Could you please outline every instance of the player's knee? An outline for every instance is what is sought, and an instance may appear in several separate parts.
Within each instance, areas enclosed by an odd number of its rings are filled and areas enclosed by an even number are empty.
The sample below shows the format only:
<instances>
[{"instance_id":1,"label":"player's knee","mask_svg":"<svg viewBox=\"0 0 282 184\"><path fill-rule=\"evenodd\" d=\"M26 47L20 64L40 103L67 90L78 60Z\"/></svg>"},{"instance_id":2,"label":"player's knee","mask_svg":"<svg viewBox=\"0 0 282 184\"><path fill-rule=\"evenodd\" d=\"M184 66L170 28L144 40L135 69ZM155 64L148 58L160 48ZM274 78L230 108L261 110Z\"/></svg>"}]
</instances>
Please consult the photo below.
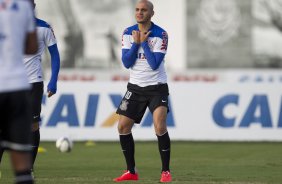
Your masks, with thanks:
<instances>
[{"instance_id":1,"label":"player's knee","mask_svg":"<svg viewBox=\"0 0 282 184\"><path fill-rule=\"evenodd\" d=\"M126 134L130 133L132 128L134 124L134 121L131 119L125 116L120 116L119 122L118 125L118 130L120 134Z\"/></svg>"},{"instance_id":2,"label":"player's knee","mask_svg":"<svg viewBox=\"0 0 282 184\"><path fill-rule=\"evenodd\" d=\"M158 135L162 135L167 132L167 128L165 122L161 123L155 123L155 133Z\"/></svg>"},{"instance_id":3,"label":"player's knee","mask_svg":"<svg viewBox=\"0 0 282 184\"><path fill-rule=\"evenodd\" d=\"M125 123L123 122L119 122L118 126L118 130L120 134L127 134L131 132L131 128L130 124Z\"/></svg>"}]
</instances>

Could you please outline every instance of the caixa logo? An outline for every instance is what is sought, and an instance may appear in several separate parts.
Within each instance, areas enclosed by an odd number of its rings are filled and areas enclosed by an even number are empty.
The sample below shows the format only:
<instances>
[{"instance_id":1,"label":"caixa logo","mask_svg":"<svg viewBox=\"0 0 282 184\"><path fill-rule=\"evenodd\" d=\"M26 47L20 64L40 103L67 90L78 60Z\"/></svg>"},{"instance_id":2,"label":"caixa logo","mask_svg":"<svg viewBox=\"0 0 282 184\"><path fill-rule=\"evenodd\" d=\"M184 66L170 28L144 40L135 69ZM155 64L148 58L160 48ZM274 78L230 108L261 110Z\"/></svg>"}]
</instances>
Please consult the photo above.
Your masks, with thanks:
<instances>
[{"instance_id":1,"label":"caixa logo","mask_svg":"<svg viewBox=\"0 0 282 184\"><path fill-rule=\"evenodd\" d=\"M212 113L212 117L215 123L220 126L226 128L235 127L235 122L239 122L238 128L244 128L249 127L253 124L260 124L264 128L270 128L275 127L282 128L282 102L280 105L278 113L275 109L271 109L269 103L270 105L267 95L253 95L250 99L248 105L245 107L239 106L240 96L236 94L231 94L224 96L217 101L214 106ZM224 112L226 112L227 108L232 106L236 109L243 109L242 119L239 119L239 114L233 113L232 117L228 117ZM278 122L273 122L272 118L276 113L278 117ZM234 112L239 112L235 110Z\"/></svg>"},{"instance_id":2,"label":"caixa logo","mask_svg":"<svg viewBox=\"0 0 282 184\"><path fill-rule=\"evenodd\" d=\"M70 127L92 127L96 126L107 127L113 127L118 120L118 115L114 112L120 104L122 97L120 94L111 94L107 95L112 103L112 107L104 107L103 102L99 103L100 98L100 94L90 94L87 98L86 109L84 113L82 113L86 115L83 117L79 117L78 108L84 109L83 104L75 100L75 95L71 94L63 94L59 96L57 101L52 109L48 109L49 111L51 110L50 116L47 117L43 116L42 118L43 122L45 122L43 126L51 127L55 127L59 124L66 124ZM146 113L143 118L141 125L143 127L151 127L153 123L153 119L151 113ZM167 125L170 127L174 127L175 125L172 107L170 101L169 103L170 111L167 116ZM99 112L103 111L104 113L109 114L105 117L103 122L96 122L96 117L99 108ZM48 99L44 95L42 103L47 109L48 107L46 101ZM111 108L115 109L112 111L107 111ZM82 119L82 122L78 121Z\"/></svg>"}]
</instances>

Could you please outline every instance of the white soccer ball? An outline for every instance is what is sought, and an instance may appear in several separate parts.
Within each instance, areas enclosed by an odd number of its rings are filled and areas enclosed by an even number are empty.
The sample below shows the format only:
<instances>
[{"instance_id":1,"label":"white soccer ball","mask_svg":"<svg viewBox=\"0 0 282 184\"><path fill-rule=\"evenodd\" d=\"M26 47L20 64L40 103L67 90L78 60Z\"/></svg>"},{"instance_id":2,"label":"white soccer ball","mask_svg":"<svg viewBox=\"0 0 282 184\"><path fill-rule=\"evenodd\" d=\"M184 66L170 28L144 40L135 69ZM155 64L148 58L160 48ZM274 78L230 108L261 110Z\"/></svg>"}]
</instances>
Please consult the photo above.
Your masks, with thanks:
<instances>
[{"instance_id":1,"label":"white soccer ball","mask_svg":"<svg viewBox=\"0 0 282 184\"><path fill-rule=\"evenodd\" d=\"M71 151L73 147L73 143L71 139L67 137L63 136L65 137L59 137L61 138L57 139L56 144L56 148L61 152L69 152Z\"/></svg>"}]
</instances>

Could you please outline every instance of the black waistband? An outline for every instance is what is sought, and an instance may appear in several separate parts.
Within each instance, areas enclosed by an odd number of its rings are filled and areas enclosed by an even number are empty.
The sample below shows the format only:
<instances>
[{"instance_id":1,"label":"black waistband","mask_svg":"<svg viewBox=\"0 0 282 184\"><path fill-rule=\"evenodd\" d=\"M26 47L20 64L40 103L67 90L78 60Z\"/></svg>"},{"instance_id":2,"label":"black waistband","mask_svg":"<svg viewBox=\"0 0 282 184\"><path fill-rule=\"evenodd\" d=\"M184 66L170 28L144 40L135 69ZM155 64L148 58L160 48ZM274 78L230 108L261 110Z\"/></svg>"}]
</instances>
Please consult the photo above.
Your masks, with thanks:
<instances>
[{"instance_id":1,"label":"black waistband","mask_svg":"<svg viewBox=\"0 0 282 184\"><path fill-rule=\"evenodd\" d=\"M169 95L169 91L167 83L154 85L144 86L146 87L141 87L135 84L129 83L128 83L127 87L129 91L136 92L134 93L145 95Z\"/></svg>"}]
</instances>

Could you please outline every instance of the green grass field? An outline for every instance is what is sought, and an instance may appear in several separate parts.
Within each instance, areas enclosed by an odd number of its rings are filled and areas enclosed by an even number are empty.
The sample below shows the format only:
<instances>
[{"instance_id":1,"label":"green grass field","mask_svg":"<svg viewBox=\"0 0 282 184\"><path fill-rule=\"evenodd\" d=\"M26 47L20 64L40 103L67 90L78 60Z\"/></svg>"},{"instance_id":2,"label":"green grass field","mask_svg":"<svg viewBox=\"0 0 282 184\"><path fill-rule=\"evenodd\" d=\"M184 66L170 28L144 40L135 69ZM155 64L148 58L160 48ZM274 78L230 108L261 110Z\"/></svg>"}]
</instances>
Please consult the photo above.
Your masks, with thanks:
<instances>
[{"instance_id":1,"label":"green grass field","mask_svg":"<svg viewBox=\"0 0 282 184\"><path fill-rule=\"evenodd\" d=\"M171 168L173 179L172 183L179 184L212 184L216 183L229 184L261 184L265 183L274 184L282 183L282 143L257 143L199 142L172 142L172 151ZM85 142L75 142L74 147L71 153L61 153L57 151L53 142L45 142L40 145L48 150L44 153L39 153L35 168L36 184L102 184L113 183L112 179L121 174L122 170L125 169L124 159L118 142L98 142L93 146L85 146ZM158 183L160 175L160 160L156 142L136 142L136 162L139 173L140 180L137 182L124 182L127 183L132 183L149 184ZM13 183L13 177L7 153L5 153L1 167L2 176L0 183L7 184Z\"/></svg>"}]
</instances>

